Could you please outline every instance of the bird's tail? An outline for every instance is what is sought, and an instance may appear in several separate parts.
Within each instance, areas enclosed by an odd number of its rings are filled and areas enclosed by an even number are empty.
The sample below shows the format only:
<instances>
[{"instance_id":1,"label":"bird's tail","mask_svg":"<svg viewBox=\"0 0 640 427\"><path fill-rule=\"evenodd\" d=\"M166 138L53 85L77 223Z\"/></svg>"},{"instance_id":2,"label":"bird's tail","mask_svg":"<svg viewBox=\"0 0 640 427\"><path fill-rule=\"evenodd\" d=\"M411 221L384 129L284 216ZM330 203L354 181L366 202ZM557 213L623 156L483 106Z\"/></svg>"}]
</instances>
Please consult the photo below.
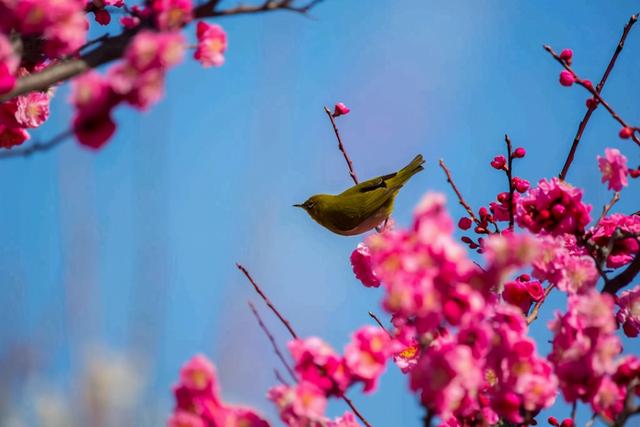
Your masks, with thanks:
<instances>
[{"instance_id":1,"label":"bird's tail","mask_svg":"<svg viewBox=\"0 0 640 427\"><path fill-rule=\"evenodd\" d=\"M399 185L401 186L405 183L414 175L424 169L422 165L425 163L423 156L419 154L406 166L400 170L394 178L392 178L393 184L391 185Z\"/></svg>"}]
</instances>

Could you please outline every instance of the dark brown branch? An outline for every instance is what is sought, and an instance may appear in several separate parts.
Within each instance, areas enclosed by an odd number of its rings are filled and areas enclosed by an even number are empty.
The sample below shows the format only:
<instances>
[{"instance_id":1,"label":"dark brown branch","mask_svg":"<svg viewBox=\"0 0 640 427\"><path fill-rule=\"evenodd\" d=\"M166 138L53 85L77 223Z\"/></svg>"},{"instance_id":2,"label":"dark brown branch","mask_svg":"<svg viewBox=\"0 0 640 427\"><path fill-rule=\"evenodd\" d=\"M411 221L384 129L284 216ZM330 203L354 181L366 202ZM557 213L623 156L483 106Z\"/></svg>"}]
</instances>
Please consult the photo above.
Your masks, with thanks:
<instances>
[{"instance_id":1,"label":"dark brown branch","mask_svg":"<svg viewBox=\"0 0 640 427\"><path fill-rule=\"evenodd\" d=\"M358 182L358 179L354 170L352 162L344 146L335 121L333 115L329 109L325 105L324 109L331 123L338 143L338 147L342 154L347 164L349 170L349 174L353 181L357 186Z\"/></svg>"},{"instance_id":2,"label":"dark brown branch","mask_svg":"<svg viewBox=\"0 0 640 427\"><path fill-rule=\"evenodd\" d=\"M527 324L529 325L538 318L540 308L541 308L550 293L554 287L554 286L555 285L551 284L545 288L544 293L544 297L534 305L534 306L527 318Z\"/></svg>"},{"instance_id":3,"label":"dark brown branch","mask_svg":"<svg viewBox=\"0 0 640 427\"><path fill-rule=\"evenodd\" d=\"M373 312L369 311L368 313L371 318L379 325L381 329L385 331L390 337L393 337L391 333L387 330L380 320Z\"/></svg>"},{"instance_id":4,"label":"dark brown branch","mask_svg":"<svg viewBox=\"0 0 640 427\"><path fill-rule=\"evenodd\" d=\"M623 288L632 282L635 277L640 273L640 251L639 251L629 265L623 271L613 278L609 280L605 285L602 292L605 293L616 294L619 290Z\"/></svg>"},{"instance_id":5,"label":"dark brown branch","mask_svg":"<svg viewBox=\"0 0 640 427\"><path fill-rule=\"evenodd\" d=\"M583 118L580 123L569 152L566 159L559 177L562 180L564 180L572 163L580 141L584 131L593 113L597 107L597 103L595 102L590 104ZM627 37L632 27L638 19L638 14L631 16L628 22L625 26L621 37L617 45L613 55L600 81L596 87L596 91L600 94L611 72L614 67L618 57L624 46Z\"/></svg>"},{"instance_id":6,"label":"dark brown branch","mask_svg":"<svg viewBox=\"0 0 640 427\"><path fill-rule=\"evenodd\" d=\"M507 146L508 160L508 164L506 172L509 188L509 230L513 230L514 226L514 185L512 180L513 174L512 170L513 158L512 146L510 138L506 133L504 137Z\"/></svg>"},{"instance_id":7,"label":"dark brown branch","mask_svg":"<svg viewBox=\"0 0 640 427\"><path fill-rule=\"evenodd\" d=\"M271 310L285 326L293 338L297 340L298 336L291 326L288 320L281 314L254 280L246 268L240 264L236 263L237 268L244 274L256 291ZM358 418L364 423L366 427L371 427L371 425L357 409L349 398L344 393L341 397L347 404Z\"/></svg>"},{"instance_id":8,"label":"dark brown branch","mask_svg":"<svg viewBox=\"0 0 640 427\"><path fill-rule=\"evenodd\" d=\"M472 209L464 199L462 195L455 184L452 178L451 174L449 170L442 159L440 159L439 164L445 174L447 178L447 182L449 183L456 195L461 206L462 205L467 212L471 218L477 225L481 224L480 220L476 217Z\"/></svg>"},{"instance_id":9,"label":"dark brown branch","mask_svg":"<svg viewBox=\"0 0 640 427\"><path fill-rule=\"evenodd\" d=\"M261 328L267 337L271 344L275 353L282 363L290 375L294 382L297 382L297 378L295 374L282 353L279 348L275 339L271 333L262 320L257 310L251 302L247 302L258 323Z\"/></svg>"},{"instance_id":10,"label":"dark brown branch","mask_svg":"<svg viewBox=\"0 0 640 427\"><path fill-rule=\"evenodd\" d=\"M271 310L285 326L289 332L292 338L296 339L299 337L293 329L289 321L281 314L264 293L254 280L246 268L240 264L236 263L237 268L244 274L259 295Z\"/></svg>"},{"instance_id":11,"label":"dark brown branch","mask_svg":"<svg viewBox=\"0 0 640 427\"><path fill-rule=\"evenodd\" d=\"M609 112L613 119L617 121L623 128L630 128L634 130L631 135L631 139L637 144L640 145L640 140L636 134L636 128L630 125L620 117L616 111L606 102L593 86L589 84L578 76L574 70L548 45L543 45L544 49L558 62L568 71L569 71L574 78L576 83L583 87L592 94L595 99Z\"/></svg>"},{"instance_id":12,"label":"dark brown branch","mask_svg":"<svg viewBox=\"0 0 640 427\"><path fill-rule=\"evenodd\" d=\"M44 91L53 86L83 73L90 69L98 67L121 57L132 38L148 23L135 28L136 29L126 30L119 35L106 39L91 51L76 58L62 61L52 65L37 73L31 74L19 79L14 89L0 96L0 103L32 91ZM240 5L230 9L216 10L219 0L210 0L194 9L194 18L209 18L268 12L278 10L295 12L305 14L322 0L311 0L304 5L296 6L294 0L286 0L270 1L257 6L246 6Z\"/></svg>"},{"instance_id":13,"label":"dark brown branch","mask_svg":"<svg viewBox=\"0 0 640 427\"><path fill-rule=\"evenodd\" d=\"M35 142L27 147L0 151L0 159L23 157L28 157L37 152L45 152L50 150L65 141L73 135L72 130L66 130L53 137L51 140L43 143Z\"/></svg>"},{"instance_id":14,"label":"dark brown branch","mask_svg":"<svg viewBox=\"0 0 640 427\"><path fill-rule=\"evenodd\" d=\"M289 384L283 377L279 370L274 368L274 374L277 380L282 384L288 387L290 386Z\"/></svg>"}]
</instances>

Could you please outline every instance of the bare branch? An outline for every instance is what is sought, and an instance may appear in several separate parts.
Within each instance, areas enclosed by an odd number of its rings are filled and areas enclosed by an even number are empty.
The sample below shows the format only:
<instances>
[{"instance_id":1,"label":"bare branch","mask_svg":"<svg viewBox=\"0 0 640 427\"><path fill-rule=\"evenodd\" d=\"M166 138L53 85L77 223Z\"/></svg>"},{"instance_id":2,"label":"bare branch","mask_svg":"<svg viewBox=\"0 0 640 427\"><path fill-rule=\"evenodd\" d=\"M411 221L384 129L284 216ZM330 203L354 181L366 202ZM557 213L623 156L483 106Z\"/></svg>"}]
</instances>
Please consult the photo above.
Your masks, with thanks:
<instances>
[{"instance_id":1,"label":"bare branch","mask_svg":"<svg viewBox=\"0 0 640 427\"><path fill-rule=\"evenodd\" d=\"M37 152L45 152L50 150L65 141L73 135L72 130L66 130L53 137L51 140L43 143L35 142L32 144L23 148L4 150L0 151L0 159L23 157L28 157Z\"/></svg>"},{"instance_id":2,"label":"bare branch","mask_svg":"<svg viewBox=\"0 0 640 427\"><path fill-rule=\"evenodd\" d=\"M267 337L271 344L275 353L282 363L290 375L294 382L297 382L297 378L295 374L282 353L279 348L275 339L269 330L264 323L254 305L250 302L247 302L258 323L261 328Z\"/></svg>"},{"instance_id":3,"label":"bare branch","mask_svg":"<svg viewBox=\"0 0 640 427\"><path fill-rule=\"evenodd\" d=\"M481 224L480 220L476 217L471 207L465 200L455 184L453 180L450 172L446 165L445 166L444 160L440 159L439 164L442 169L445 173L448 182L457 196L459 202L465 209L471 218L477 225Z\"/></svg>"},{"instance_id":4,"label":"bare branch","mask_svg":"<svg viewBox=\"0 0 640 427\"><path fill-rule=\"evenodd\" d=\"M121 57L132 38L142 29L150 24L147 23L133 29L127 30L116 36L107 38L91 51L74 59L64 60L49 66L39 72L25 76L19 79L14 89L0 96L0 103L32 91L44 91L53 86L83 73L90 69L98 67ZM271 1L258 6L245 6L241 5L228 9L216 10L219 0L212 0L194 8L194 18L208 18L260 13L274 11L290 11L305 14L323 0L313 0L301 6L295 6L292 0Z\"/></svg>"},{"instance_id":5,"label":"bare branch","mask_svg":"<svg viewBox=\"0 0 640 427\"><path fill-rule=\"evenodd\" d=\"M347 164L349 170L349 174L353 181L357 186L358 182L358 179L355 173L352 162L344 146L338 129L333 115L329 109L325 105L324 110L328 117L331 123L338 143L338 147L342 154Z\"/></svg>"},{"instance_id":6,"label":"bare branch","mask_svg":"<svg viewBox=\"0 0 640 427\"><path fill-rule=\"evenodd\" d=\"M548 53L568 71L569 71L575 80L576 83L583 87L592 94L595 99L608 111L615 121L616 120L622 127L633 129L631 136L631 138L636 144L640 145L640 140L636 134L637 128L630 125L620 117L616 111L606 102L595 88L579 77L573 69L548 45L544 45L543 47Z\"/></svg>"},{"instance_id":7,"label":"bare branch","mask_svg":"<svg viewBox=\"0 0 640 427\"><path fill-rule=\"evenodd\" d=\"M572 163L580 141L584 131L590 119L598 104L594 102L588 108L583 118L580 123L572 144L559 177L562 180L564 180ZM621 37L617 45L613 55L600 81L596 87L596 92L601 93L604 86L611 72L614 67L618 57L624 46L627 37L632 27L638 21L638 14L636 14L631 16L628 22L625 26Z\"/></svg>"}]
</instances>

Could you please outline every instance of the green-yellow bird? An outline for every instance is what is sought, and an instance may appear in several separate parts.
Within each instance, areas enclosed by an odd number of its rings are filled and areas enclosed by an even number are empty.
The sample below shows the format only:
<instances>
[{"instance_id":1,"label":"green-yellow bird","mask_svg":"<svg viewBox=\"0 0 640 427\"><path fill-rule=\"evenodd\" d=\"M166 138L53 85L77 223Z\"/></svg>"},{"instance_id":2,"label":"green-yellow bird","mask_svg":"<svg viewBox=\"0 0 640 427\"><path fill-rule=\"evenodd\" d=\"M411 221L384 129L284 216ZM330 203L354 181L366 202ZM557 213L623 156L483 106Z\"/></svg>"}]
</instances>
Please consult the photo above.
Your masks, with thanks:
<instances>
[{"instance_id":1,"label":"green-yellow bird","mask_svg":"<svg viewBox=\"0 0 640 427\"><path fill-rule=\"evenodd\" d=\"M317 222L324 227L335 233L346 236L350 236L363 233L374 228L383 222L391 215L395 198L402 186L415 174L422 170L424 161L422 155L417 155L408 165L397 172L371 179L358 184L337 195L319 194L312 196L303 203L294 205L302 208Z\"/></svg>"}]
</instances>

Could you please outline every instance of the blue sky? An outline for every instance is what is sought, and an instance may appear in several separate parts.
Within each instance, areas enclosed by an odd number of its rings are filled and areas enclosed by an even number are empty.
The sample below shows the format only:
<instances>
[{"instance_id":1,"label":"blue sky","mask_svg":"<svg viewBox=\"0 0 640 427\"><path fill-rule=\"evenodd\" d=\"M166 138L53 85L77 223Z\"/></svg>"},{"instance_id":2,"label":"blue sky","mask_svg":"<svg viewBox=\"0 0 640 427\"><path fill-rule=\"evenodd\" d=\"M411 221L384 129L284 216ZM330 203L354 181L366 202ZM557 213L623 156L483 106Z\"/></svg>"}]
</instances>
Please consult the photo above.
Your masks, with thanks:
<instances>
[{"instance_id":1,"label":"blue sky","mask_svg":"<svg viewBox=\"0 0 640 427\"><path fill-rule=\"evenodd\" d=\"M469 202L476 208L489 202L505 185L503 176L487 166L493 155L503 152L503 134L508 131L515 145L527 148L528 156L517 164L516 174L533 181L559 172L584 109L585 93L581 88L562 88L557 82L559 67L542 48L542 43L574 49L574 69L596 82L604 70L625 23L638 6L634 1L601 2L563 1L512 2L481 0L471 2L326 0L312 11L312 19L286 13L220 19L229 36L227 62L221 69L204 69L191 59L170 72L163 101L145 114L125 107L117 111L118 133L100 153L90 152L70 142L53 151L26 159L4 160L0 166L2 209L0 213L0 276L5 290L0 297L0 354L33 347L36 357L29 375L71 395L87 346L99 345L140 358L149 381L137 415L140 425L157 425L171 409L170 387L181 364L195 352L204 352L217 363L226 400L254 405L276 419L263 393L275 382L271 369L279 364L245 304L257 299L233 264L243 262L302 335L321 335L340 350L355 328L370 321L366 311L378 308L381 291L362 288L352 275L347 258L360 239L331 235L290 205L316 192L340 192L351 183L322 106L342 101L353 110L338 123L359 178L395 171L419 152L427 159L426 169L405 187L396 202L396 222L407 225L416 202L427 191L445 191L454 218L462 214L436 163L444 157ZM617 138L618 125L601 109L592 118L567 181L586 189L586 199L598 213L611 195L600 182L595 157L607 146L619 147L635 167L640 159L637 148ZM390 366L376 394L366 397L353 393L358 406L374 425L416 425L421 413L397 368ZM631 122L638 121L640 81L640 28L633 31L603 94ZM69 126L68 88L62 87L55 98L51 120L33 135L42 140ZM564 301L555 295L532 328L544 354L548 351L546 323ZM637 211L638 185L626 189L616 211ZM287 334L265 310L260 310L273 332L284 343ZM32 411L28 389L14 386L12 394ZM561 405L552 413L565 418L570 410ZM334 416L346 409L338 402L329 409ZM624 342L629 351L638 353L638 343ZM581 409L579 422L590 415Z\"/></svg>"}]
</instances>

